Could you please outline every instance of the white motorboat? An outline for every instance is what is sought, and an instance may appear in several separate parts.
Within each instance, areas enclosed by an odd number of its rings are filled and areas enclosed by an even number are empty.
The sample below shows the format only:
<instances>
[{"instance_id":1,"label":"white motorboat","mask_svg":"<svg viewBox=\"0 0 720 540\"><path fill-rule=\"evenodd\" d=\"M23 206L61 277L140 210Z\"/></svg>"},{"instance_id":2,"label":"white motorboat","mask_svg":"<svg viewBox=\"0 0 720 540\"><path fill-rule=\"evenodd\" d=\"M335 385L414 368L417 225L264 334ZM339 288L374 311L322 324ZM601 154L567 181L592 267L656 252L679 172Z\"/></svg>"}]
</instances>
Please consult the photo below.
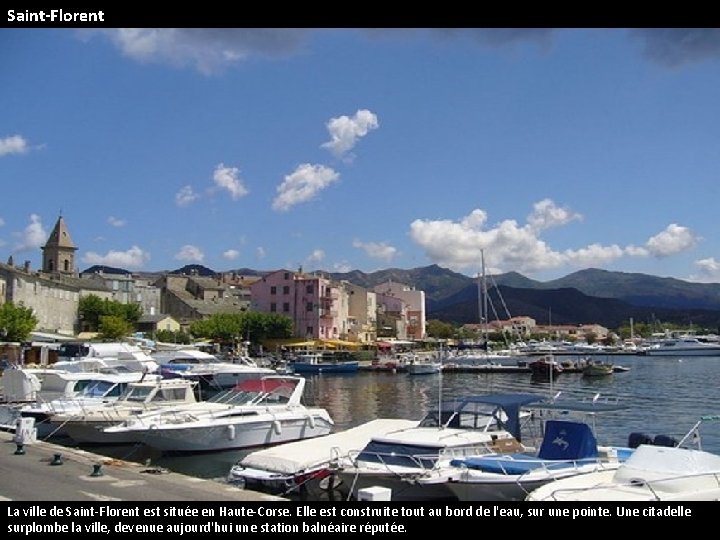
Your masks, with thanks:
<instances>
[{"instance_id":1,"label":"white motorboat","mask_svg":"<svg viewBox=\"0 0 720 540\"><path fill-rule=\"evenodd\" d=\"M686 442L693 440L701 445L698 429L703 422L720 420L720 415L709 415L701 418L684 438L675 446L664 446L641 444L626 461L615 470L607 470L554 481L537 488L528 495L527 500L535 501L720 501L720 456L700 449L682 447Z\"/></svg>"},{"instance_id":2,"label":"white motorboat","mask_svg":"<svg viewBox=\"0 0 720 540\"><path fill-rule=\"evenodd\" d=\"M398 430L417 426L417 421L401 419L376 419L352 428L321 437L284 444L251 452L230 468L227 480L230 484L266 491L285 494L290 492L311 489L319 486L323 480L333 475L333 463L352 450L365 445L372 437ZM325 482L329 486L337 486L341 483L331 478Z\"/></svg>"},{"instance_id":3,"label":"white motorboat","mask_svg":"<svg viewBox=\"0 0 720 540\"><path fill-rule=\"evenodd\" d=\"M441 406L439 411L432 411L415 427L400 430L373 437L364 448L351 452L338 461L336 474L350 489L350 496L357 496L358 490L376 486L391 489L393 500L416 500L449 499L454 496L445 483L421 484L417 480L449 465L452 460L469 456L526 449L518 439L521 418L529 418L529 413L520 413L520 408L529 403L541 401L543 396L532 394L492 394L466 397L458 402Z\"/></svg>"},{"instance_id":4,"label":"white motorboat","mask_svg":"<svg viewBox=\"0 0 720 540\"><path fill-rule=\"evenodd\" d=\"M432 358L424 358L422 359L416 355L413 356L405 365L407 373L413 375L437 374L442 370L442 364L438 361L436 361Z\"/></svg>"},{"instance_id":5,"label":"white motorboat","mask_svg":"<svg viewBox=\"0 0 720 540\"><path fill-rule=\"evenodd\" d=\"M123 433L133 440L165 452L194 452L236 449L265 446L326 435L332 430L333 421L325 409L304 407L301 400L306 382L304 378L277 375L243 381L231 390L219 394L207 401L154 413L139 415L119 425L104 429L109 433L116 434Z\"/></svg>"},{"instance_id":6,"label":"white motorboat","mask_svg":"<svg viewBox=\"0 0 720 540\"><path fill-rule=\"evenodd\" d=\"M52 421L63 429L64 433L77 442L83 444L125 444L135 442L123 433L109 433L102 430L106 428L118 424L138 415L186 404L198 403L194 391L197 383L181 379L161 379L152 378L141 381L129 383L125 391L116 401L93 407L84 407L78 411L70 411L54 415Z\"/></svg>"},{"instance_id":7,"label":"white motorboat","mask_svg":"<svg viewBox=\"0 0 720 540\"><path fill-rule=\"evenodd\" d=\"M584 422L566 419L566 415L579 412L594 417L597 413L619 410L618 404L596 401L577 402L557 401L529 405L528 409L547 415L552 411L560 412L562 420L550 417L542 422L543 437L537 453L525 452L497 453L454 459L446 466L418 480L419 482L432 484L445 483L460 501L517 501L525 499L528 493L540 486L557 479L600 471L617 469L634 451L629 447L598 446L593 427Z\"/></svg>"},{"instance_id":8,"label":"white motorboat","mask_svg":"<svg viewBox=\"0 0 720 540\"><path fill-rule=\"evenodd\" d=\"M218 390L231 388L242 381L275 374L276 372L269 368L260 367L248 357L237 357L235 362L223 362L213 355L194 348L188 348L169 351L159 351L152 354L153 358L159 363L161 372L165 378L182 378L198 382L201 388L205 390Z\"/></svg>"},{"instance_id":9,"label":"white motorboat","mask_svg":"<svg viewBox=\"0 0 720 540\"><path fill-rule=\"evenodd\" d=\"M142 373L152 373L158 370L158 365L152 357L145 352L141 347L124 342L110 343L91 342L81 343L62 343L58 351L58 361L53 364L53 368L76 372L87 372L111 369L118 371L130 371Z\"/></svg>"},{"instance_id":10,"label":"white motorboat","mask_svg":"<svg viewBox=\"0 0 720 540\"><path fill-rule=\"evenodd\" d=\"M123 394L130 383L146 380L159 380L160 376L135 372L128 372L126 373L95 373L92 379L83 379L82 388L77 394L49 400L39 399L34 403L26 405L20 408L20 416L34 418L38 437L61 436L66 435L59 424L54 419L55 415L62 413L76 414L85 410L116 401Z\"/></svg>"},{"instance_id":11,"label":"white motorboat","mask_svg":"<svg viewBox=\"0 0 720 540\"><path fill-rule=\"evenodd\" d=\"M672 337L664 339L657 343L647 346L643 354L650 356L720 356L720 343L714 342L714 343L702 341L695 337L691 336L682 336L678 337Z\"/></svg>"}]
</instances>

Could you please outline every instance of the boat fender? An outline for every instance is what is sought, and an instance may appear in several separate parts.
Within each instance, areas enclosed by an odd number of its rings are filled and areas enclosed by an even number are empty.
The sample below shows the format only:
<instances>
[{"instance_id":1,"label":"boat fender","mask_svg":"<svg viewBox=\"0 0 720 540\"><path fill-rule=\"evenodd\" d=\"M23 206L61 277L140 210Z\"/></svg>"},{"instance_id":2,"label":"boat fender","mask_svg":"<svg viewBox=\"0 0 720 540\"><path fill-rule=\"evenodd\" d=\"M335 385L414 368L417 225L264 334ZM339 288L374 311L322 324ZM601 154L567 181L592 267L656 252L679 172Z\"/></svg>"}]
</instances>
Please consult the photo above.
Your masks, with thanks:
<instances>
[{"instance_id":1,"label":"boat fender","mask_svg":"<svg viewBox=\"0 0 720 540\"><path fill-rule=\"evenodd\" d=\"M235 425L228 425L227 428L227 435L229 440L234 440L236 435Z\"/></svg>"},{"instance_id":2,"label":"boat fender","mask_svg":"<svg viewBox=\"0 0 720 540\"><path fill-rule=\"evenodd\" d=\"M306 418L308 418L308 423L311 429L315 429L315 420L314 416L310 415Z\"/></svg>"},{"instance_id":3,"label":"boat fender","mask_svg":"<svg viewBox=\"0 0 720 540\"><path fill-rule=\"evenodd\" d=\"M277 435L280 435L282 431L282 429L281 424L279 420L275 420L272 424L273 430Z\"/></svg>"}]
</instances>

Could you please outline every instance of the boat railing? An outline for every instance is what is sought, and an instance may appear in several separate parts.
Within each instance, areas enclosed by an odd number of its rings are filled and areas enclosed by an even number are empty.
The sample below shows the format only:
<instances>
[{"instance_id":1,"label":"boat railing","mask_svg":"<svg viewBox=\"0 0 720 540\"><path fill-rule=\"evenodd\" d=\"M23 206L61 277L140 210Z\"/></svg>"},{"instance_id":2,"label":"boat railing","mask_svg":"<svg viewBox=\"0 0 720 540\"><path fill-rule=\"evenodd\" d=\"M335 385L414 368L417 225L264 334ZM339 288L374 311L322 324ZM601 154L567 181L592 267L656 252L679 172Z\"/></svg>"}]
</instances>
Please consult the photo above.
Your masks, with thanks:
<instances>
[{"instance_id":1,"label":"boat railing","mask_svg":"<svg viewBox=\"0 0 720 540\"><path fill-rule=\"evenodd\" d=\"M688 474L677 475L649 480L639 478L620 483L604 483L587 487L563 488L552 491L547 498L550 500L565 500L564 494L586 493L609 488L622 488L647 489L653 500L659 501L663 500L663 495L669 492L671 499L681 491L666 487L676 483L682 483L688 480L692 480L696 482L699 480L706 480L700 485L695 485L692 491L713 490L717 490L720 486L720 473L716 472L701 472Z\"/></svg>"}]
</instances>

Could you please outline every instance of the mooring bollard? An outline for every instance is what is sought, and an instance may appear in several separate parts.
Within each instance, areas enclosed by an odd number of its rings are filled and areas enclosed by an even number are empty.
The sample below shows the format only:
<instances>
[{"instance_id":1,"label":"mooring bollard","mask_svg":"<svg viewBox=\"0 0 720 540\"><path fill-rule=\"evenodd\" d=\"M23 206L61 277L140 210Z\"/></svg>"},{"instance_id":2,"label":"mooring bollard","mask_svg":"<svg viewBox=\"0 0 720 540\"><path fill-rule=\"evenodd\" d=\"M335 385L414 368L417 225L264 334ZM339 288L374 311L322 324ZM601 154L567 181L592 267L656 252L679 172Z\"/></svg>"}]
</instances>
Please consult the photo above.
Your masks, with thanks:
<instances>
[{"instance_id":1,"label":"mooring bollard","mask_svg":"<svg viewBox=\"0 0 720 540\"><path fill-rule=\"evenodd\" d=\"M63 463L62 455L61 453L58 453L54 454L53 459L50 464L50 465L55 466L62 465Z\"/></svg>"},{"instance_id":2,"label":"mooring bollard","mask_svg":"<svg viewBox=\"0 0 720 540\"><path fill-rule=\"evenodd\" d=\"M25 453L24 445L21 443L17 443L17 447L14 453L14 455L24 455Z\"/></svg>"},{"instance_id":3,"label":"mooring bollard","mask_svg":"<svg viewBox=\"0 0 720 540\"><path fill-rule=\"evenodd\" d=\"M98 463L93 465L93 470L91 474L89 475L92 477L99 477L103 476L102 467L102 463Z\"/></svg>"}]
</instances>

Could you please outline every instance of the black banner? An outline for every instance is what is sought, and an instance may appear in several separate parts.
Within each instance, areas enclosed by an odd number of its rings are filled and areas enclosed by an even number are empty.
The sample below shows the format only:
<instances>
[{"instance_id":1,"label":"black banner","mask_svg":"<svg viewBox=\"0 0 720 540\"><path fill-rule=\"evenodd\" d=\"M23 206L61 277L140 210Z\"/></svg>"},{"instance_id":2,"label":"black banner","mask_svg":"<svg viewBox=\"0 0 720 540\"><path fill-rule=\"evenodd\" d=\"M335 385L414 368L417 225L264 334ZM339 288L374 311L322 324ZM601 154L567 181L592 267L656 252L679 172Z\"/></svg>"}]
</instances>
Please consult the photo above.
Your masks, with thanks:
<instances>
[{"instance_id":1,"label":"black banner","mask_svg":"<svg viewBox=\"0 0 720 540\"><path fill-rule=\"evenodd\" d=\"M717 507L709 503L680 502L676 503L635 503L615 502L568 504L425 502L421 504L380 502L307 503L282 501L249 503L223 502L174 503L162 502L153 503L109 502L86 503L6 502L2 511L6 515L7 533L12 537L46 534L137 534L146 533L179 535L238 534L296 534L301 533L324 534L419 534L436 525L468 527L480 524L497 526L512 525L514 531L537 532L537 527L555 523L600 526L626 522L630 525L643 524L678 524L686 527L711 517Z\"/></svg>"}]
</instances>

